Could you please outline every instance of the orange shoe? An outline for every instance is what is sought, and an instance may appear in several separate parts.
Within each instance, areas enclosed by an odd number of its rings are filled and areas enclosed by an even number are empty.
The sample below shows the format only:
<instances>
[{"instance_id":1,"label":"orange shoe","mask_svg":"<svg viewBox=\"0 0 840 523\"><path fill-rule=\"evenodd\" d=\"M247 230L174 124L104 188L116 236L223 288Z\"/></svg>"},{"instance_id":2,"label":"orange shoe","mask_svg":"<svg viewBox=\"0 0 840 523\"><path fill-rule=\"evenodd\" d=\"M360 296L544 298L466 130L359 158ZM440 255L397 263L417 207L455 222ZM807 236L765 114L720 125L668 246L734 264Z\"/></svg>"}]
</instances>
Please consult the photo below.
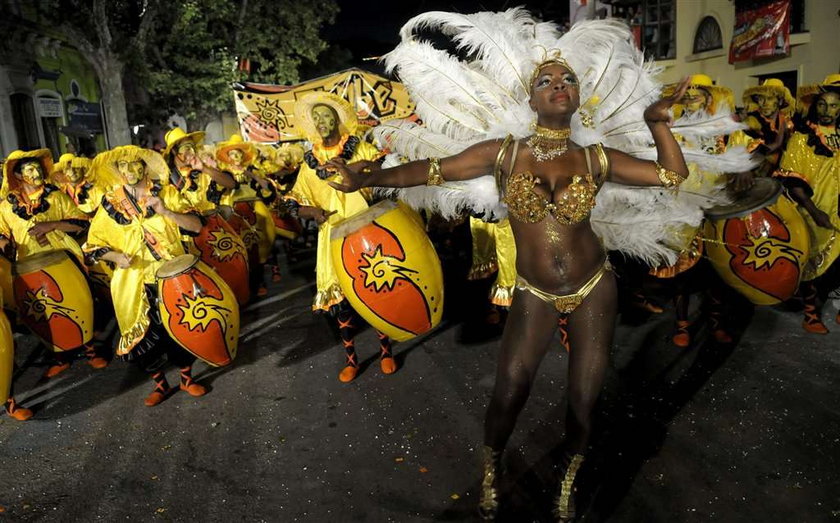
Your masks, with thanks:
<instances>
[{"instance_id":1,"label":"orange shoe","mask_svg":"<svg viewBox=\"0 0 840 523\"><path fill-rule=\"evenodd\" d=\"M87 361L88 365L95 369L102 369L107 367L109 363L106 359L101 357L96 354L95 350L92 345L86 345L85 354Z\"/></svg>"},{"instance_id":2,"label":"orange shoe","mask_svg":"<svg viewBox=\"0 0 840 523\"><path fill-rule=\"evenodd\" d=\"M676 332L672 335L672 342L678 347L683 348L688 348L691 344L691 336L688 330L690 323L689 321L677 321L677 328Z\"/></svg>"},{"instance_id":3,"label":"orange shoe","mask_svg":"<svg viewBox=\"0 0 840 523\"><path fill-rule=\"evenodd\" d=\"M724 344L730 344L733 342L733 338L726 331L722 329L716 329L713 333L715 339L717 343Z\"/></svg>"},{"instance_id":4,"label":"orange shoe","mask_svg":"<svg viewBox=\"0 0 840 523\"><path fill-rule=\"evenodd\" d=\"M57 363L52 365L47 368L43 375L44 378L50 379L55 377L67 370L70 366L70 363Z\"/></svg>"},{"instance_id":5,"label":"orange shoe","mask_svg":"<svg viewBox=\"0 0 840 523\"><path fill-rule=\"evenodd\" d=\"M271 271L272 269L272 282L277 283L281 281L281 276L280 272L279 267L275 266L272 266Z\"/></svg>"},{"instance_id":6,"label":"orange shoe","mask_svg":"<svg viewBox=\"0 0 840 523\"><path fill-rule=\"evenodd\" d=\"M840 324L840 311L839 311L835 318L835 323Z\"/></svg>"},{"instance_id":7,"label":"orange shoe","mask_svg":"<svg viewBox=\"0 0 840 523\"><path fill-rule=\"evenodd\" d=\"M266 287L261 285L258 289L257 294L258 297L263 297L267 296L268 292L267 288Z\"/></svg>"},{"instance_id":8,"label":"orange shoe","mask_svg":"<svg viewBox=\"0 0 840 523\"><path fill-rule=\"evenodd\" d=\"M163 372L157 372L151 377L155 382L155 390L144 399L145 406L150 407L157 406L165 400L171 392L169 385Z\"/></svg>"},{"instance_id":9,"label":"orange shoe","mask_svg":"<svg viewBox=\"0 0 840 523\"><path fill-rule=\"evenodd\" d=\"M643 295L639 293L634 293L632 303L631 301L633 307L655 314L660 314L664 312L664 308L658 305L651 302Z\"/></svg>"},{"instance_id":10,"label":"orange shoe","mask_svg":"<svg viewBox=\"0 0 840 523\"><path fill-rule=\"evenodd\" d=\"M18 421L26 421L33 417L33 413L30 409L19 407L13 397L9 397L6 402L5 408L8 415L14 419Z\"/></svg>"},{"instance_id":11,"label":"orange shoe","mask_svg":"<svg viewBox=\"0 0 840 523\"><path fill-rule=\"evenodd\" d=\"M343 383L348 383L352 381L356 378L359 371L358 366L349 364L343 368L339 375L339 380Z\"/></svg>"},{"instance_id":12,"label":"orange shoe","mask_svg":"<svg viewBox=\"0 0 840 523\"><path fill-rule=\"evenodd\" d=\"M485 322L489 325L498 325L501 321L501 315L498 309L494 308L488 312L485 318Z\"/></svg>"},{"instance_id":13,"label":"orange shoe","mask_svg":"<svg viewBox=\"0 0 840 523\"><path fill-rule=\"evenodd\" d=\"M395 373L398 368L394 358L391 356L387 356L380 359L380 367L383 374L389 375Z\"/></svg>"},{"instance_id":14,"label":"orange shoe","mask_svg":"<svg viewBox=\"0 0 840 523\"><path fill-rule=\"evenodd\" d=\"M806 314L806 317L803 321L802 325L804 330L810 333L819 334L824 335L829 333L829 331L825 324L815 315Z\"/></svg>"},{"instance_id":15,"label":"orange shoe","mask_svg":"<svg viewBox=\"0 0 840 523\"><path fill-rule=\"evenodd\" d=\"M186 367L181 369L181 377L180 390L185 391L193 397L201 397L207 393L207 388L194 381L191 375L191 367Z\"/></svg>"}]
</instances>

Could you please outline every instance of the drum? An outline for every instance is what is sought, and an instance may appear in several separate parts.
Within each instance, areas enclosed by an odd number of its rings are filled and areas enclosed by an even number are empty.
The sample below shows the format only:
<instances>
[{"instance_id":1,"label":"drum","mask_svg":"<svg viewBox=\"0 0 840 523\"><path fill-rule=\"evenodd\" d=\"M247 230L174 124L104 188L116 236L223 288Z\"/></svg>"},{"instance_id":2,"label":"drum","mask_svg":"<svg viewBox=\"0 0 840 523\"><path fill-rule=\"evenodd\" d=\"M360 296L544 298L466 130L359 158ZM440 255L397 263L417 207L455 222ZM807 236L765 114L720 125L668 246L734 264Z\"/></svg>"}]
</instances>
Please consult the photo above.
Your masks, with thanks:
<instances>
[{"instance_id":1,"label":"drum","mask_svg":"<svg viewBox=\"0 0 840 523\"><path fill-rule=\"evenodd\" d=\"M289 240L295 240L303 231L301 223L298 220L291 216L279 216L276 212L272 213L272 218L276 234L276 235Z\"/></svg>"},{"instance_id":2,"label":"drum","mask_svg":"<svg viewBox=\"0 0 840 523\"><path fill-rule=\"evenodd\" d=\"M258 219L255 209L254 200L241 200L234 203L232 207L233 212L228 219L228 222L241 239L245 246L249 256L249 263L255 266L259 261L259 242Z\"/></svg>"},{"instance_id":3,"label":"drum","mask_svg":"<svg viewBox=\"0 0 840 523\"><path fill-rule=\"evenodd\" d=\"M185 349L211 366L225 366L232 362L237 352L239 333L239 308L232 290L216 272L192 254L184 254L164 263L157 271L158 303L162 323L172 338Z\"/></svg>"},{"instance_id":4,"label":"drum","mask_svg":"<svg viewBox=\"0 0 840 523\"><path fill-rule=\"evenodd\" d=\"M75 349L89 342L93 335L93 300L86 277L74 262L66 251L60 250L39 253L17 261L13 268L13 290L20 320L57 352Z\"/></svg>"},{"instance_id":5,"label":"drum","mask_svg":"<svg viewBox=\"0 0 840 523\"><path fill-rule=\"evenodd\" d=\"M9 396L14 366L14 345L12 332L10 324L0 304L0 403L5 403Z\"/></svg>"},{"instance_id":6,"label":"drum","mask_svg":"<svg viewBox=\"0 0 840 523\"><path fill-rule=\"evenodd\" d=\"M248 255L245 246L237 233L217 211L212 211L204 215L205 223L198 235L193 240L201 260L212 268L229 284L240 306L247 303L250 298L250 291L248 277Z\"/></svg>"},{"instance_id":7,"label":"drum","mask_svg":"<svg viewBox=\"0 0 840 523\"><path fill-rule=\"evenodd\" d=\"M809 253L809 233L805 222L793 203L782 195L782 185L772 178L759 178L752 189L734 204L708 209L706 213L707 219L704 231L706 252L714 268L725 282L757 305L771 305L790 299L797 290Z\"/></svg>"},{"instance_id":8,"label":"drum","mask_svg":"<svg viewBox=\"0 0 840 523\"><path fill-rule=\"evenodd\" d=\"M331 256L340 286L353 307L369 324L397 341L404 341L431 330L440 322L443 310L443 278L440 262L433 246L416 214L391 201L383 201L335 225L331 233Z\"/></svg>"}]
</instances>

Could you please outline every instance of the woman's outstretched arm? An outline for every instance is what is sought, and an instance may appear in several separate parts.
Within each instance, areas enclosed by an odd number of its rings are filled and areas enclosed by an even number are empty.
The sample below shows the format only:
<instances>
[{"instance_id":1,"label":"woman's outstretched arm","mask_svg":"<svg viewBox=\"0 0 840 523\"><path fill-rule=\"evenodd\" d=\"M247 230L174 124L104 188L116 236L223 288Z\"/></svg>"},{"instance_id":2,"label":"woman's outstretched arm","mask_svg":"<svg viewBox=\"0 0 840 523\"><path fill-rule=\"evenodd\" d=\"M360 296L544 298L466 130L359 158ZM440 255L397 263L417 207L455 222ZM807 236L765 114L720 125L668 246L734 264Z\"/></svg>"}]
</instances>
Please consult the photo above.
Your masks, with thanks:
<instances>
[{"instance_id":1,"label":"woman's outstretched arm","mask_svg":"<svg viewBox=\"0 0 840 523\"><path fill-rule=\"evenodd\" d=\"M376 162L359 162L348 164L334 160L328 163L328 167L342 175L342 183L328 182L333 188L345 192L352 192L364 187L408 187L427 184L433 174L437 171L445 181L467 180L492 173L502 140L488 140L471 146L460 153L439 160L439 172L435 165L436 159L417 160L383 170Z\"/></svg>"}]
</instances>

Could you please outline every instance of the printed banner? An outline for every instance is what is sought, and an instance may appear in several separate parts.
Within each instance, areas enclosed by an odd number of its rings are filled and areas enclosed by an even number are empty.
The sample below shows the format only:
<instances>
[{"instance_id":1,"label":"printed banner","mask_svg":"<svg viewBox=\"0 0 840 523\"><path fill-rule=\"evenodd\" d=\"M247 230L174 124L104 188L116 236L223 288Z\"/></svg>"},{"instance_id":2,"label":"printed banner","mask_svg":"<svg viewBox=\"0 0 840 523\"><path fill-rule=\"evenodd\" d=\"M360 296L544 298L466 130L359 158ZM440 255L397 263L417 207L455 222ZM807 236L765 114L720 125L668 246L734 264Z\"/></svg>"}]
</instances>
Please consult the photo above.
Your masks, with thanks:
<instances>
[{"instance_id":1,"label":"printed banner","mask_svg":"<svg viewBox=\"0 0 840 523\"><path fill-rule=\"evenodd\" d=\"M386 120L407 118L412 115L415 105L409 98L408 93L402 84L359 69L351 69L306 82L293 86L280 86L249 84L241 89L234 89L235 105L242 135L246 140L270 143L303 140L296 127L294 105L297 99L312 91L325 91L337 94L352 104L356 109L360 124L373 127Z\"/></svg>"},{"instance_id":2,"label":"printed banner","mask_svg":"<svg viewBox=\"0 0 840 523\"><path fill-rule=\"evenodd\" d=\"M790 31L790 17L791 7L790 0L777 0L758 7L736 11L735 27L729 53L729 63L748 61L757 58L788 55L790 51L789 35Z\"/></svg>"}]
</instances>

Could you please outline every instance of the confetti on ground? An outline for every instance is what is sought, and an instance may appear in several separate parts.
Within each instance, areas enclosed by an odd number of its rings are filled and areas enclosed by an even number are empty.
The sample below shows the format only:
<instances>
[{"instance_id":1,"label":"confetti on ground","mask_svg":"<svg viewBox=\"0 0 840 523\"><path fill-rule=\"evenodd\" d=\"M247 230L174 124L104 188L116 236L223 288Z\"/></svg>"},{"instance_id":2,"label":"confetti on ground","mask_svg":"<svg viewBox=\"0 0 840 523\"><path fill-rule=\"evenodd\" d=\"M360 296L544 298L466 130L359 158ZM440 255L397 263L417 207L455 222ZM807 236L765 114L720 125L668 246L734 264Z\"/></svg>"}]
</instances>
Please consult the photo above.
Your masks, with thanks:
<instances>
[{"instance_id":1,"label":"confetti on ground","mask_svg":"<svg viewBox=\"0 0 840 523\"><path fill-rule=\"evenodd\" d=\"M397 457L396 459L395 457L395 462L400 463L402 463L404 460L405 459L401 457Z\"/></svg>"},{"instance_id":2,"label":"confetti on ground","mask_svg":"<svg viewBox=\"0 0 840 523\"><path fill-rule=\"evenodd\" d=\"M456 493L454 493L449 497L453 500L457 500L460 499L460 495Z\"/></svg>"},{"instance_id":3,"label":"confetti on ground","mask_svg":"<svg viewBox=\"0 0 840 523\"><path fill-rule=\"evenodd\" d=\"M427 473L428 471L429 470L425 467L420 467L419 470L422 473Z\"/></svg>"}]
</instances>

